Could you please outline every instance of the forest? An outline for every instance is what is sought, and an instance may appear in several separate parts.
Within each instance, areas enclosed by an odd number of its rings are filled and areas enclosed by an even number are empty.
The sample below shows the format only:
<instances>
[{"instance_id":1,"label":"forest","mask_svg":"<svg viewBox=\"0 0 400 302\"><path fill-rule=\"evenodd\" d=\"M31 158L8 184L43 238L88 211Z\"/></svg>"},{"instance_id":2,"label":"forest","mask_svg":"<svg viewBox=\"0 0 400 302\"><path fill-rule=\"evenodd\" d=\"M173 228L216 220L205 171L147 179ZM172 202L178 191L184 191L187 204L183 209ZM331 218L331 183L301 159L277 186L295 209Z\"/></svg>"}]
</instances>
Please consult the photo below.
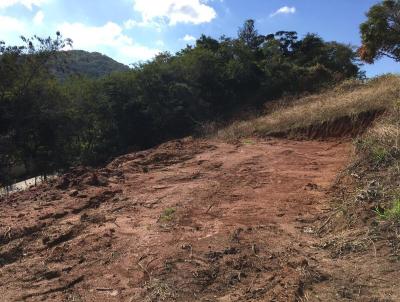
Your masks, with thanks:
<instances>
[{"instance_id":1,"label":"forest","mask_svg":"<svg viewBox=\"0 0 400 302\"><path fill-rule=\"evenodd\" d=\"M159 54L150 61L139 63L130 68L101 77L88 77L82 74L60 75L60 70L68 69L64 48L74 42L58 33L54 38L22 37L21 46L13 46L1 41L0 48L0 184L7 185L16 180L11 170L17 166L24 166L25 176L46 175L78 165L98 165L117 155L133 150L148 148L170 139L191 135L208 122L229 120L243 110L259 108L266 102L288 95L299 95L320 90L349 78L363 78L357 51L354 47L333 41L326 42L316 34L310 33L300 37L295 31L281 31L266 35L258 33L253 20L247 20L238 30L237 36L215 38L202 35L193 46L189 45L175 54L165 52Z\"/></svg>"}]
</instances>

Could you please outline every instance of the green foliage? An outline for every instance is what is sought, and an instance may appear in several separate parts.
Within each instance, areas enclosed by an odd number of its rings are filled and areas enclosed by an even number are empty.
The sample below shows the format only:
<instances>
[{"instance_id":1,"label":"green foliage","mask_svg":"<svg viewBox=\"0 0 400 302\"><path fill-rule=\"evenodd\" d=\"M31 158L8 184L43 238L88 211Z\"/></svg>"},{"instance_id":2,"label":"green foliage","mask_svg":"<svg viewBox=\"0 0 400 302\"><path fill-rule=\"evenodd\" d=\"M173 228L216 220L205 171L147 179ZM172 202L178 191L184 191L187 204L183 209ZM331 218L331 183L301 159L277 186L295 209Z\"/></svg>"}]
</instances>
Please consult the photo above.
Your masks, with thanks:
<instances>
[{"instance_id":1,"label":"green foliage","mask_svg":"<svg viewBox=\"0 0 400 302\"><path fill-rule=\"evenodd\" d=\"M362 46L359 50L360 57L368 63L372 63L377 59L383 56L386 56L392 58L397 61L400 61L400 0L385 0L384 1L371 7L367 14L367 21L361 24L360 27L362 42Z\"/></svg>"},{"instance_id":2,"label":"green foliage","mask_svg":"<svg viewBox=\"0 0 400 302\"><path fill-rule=\"evenodd\" d=\"M227 119L244 107L261 105L265 102L284 95L315 91L344 79L357 77L359 73L355 55L351 47L335 42L326 42L315 34L309 34L300 40L295 32L282 31L275 34L260 35L255 28L253 20L247 20L239 30L237 39L224 37L216 39L202 35L193 47L189 46L174 55L166 52L145 63L137 64L130 70L100 55L80 52L60 52L64 45L72 41L65 40L58 34L56 39L24 39L25 47L6 47L4 43L0 43L0 169L1 175L9 175L11 167L22 163L30 175L46 174L78 164L102 164L111 157L128 151L151 147L166 140L192 134L196 128L211 121ZM103 62L108 62L105 67L97 67Z\"/></svg>"},{"instance_id":3,"label":"green foliage","mask_svg":"<svg viewBox=\"0 0 400 302\"><path fill-rule=\"evenodd\" d=\"M400 222L400 199L398 199L394 201L390 208L386 209L382 209L378 208L375 210L376 213L381 220L390 220L396 222Z\"/></svg>"}]
</instances>

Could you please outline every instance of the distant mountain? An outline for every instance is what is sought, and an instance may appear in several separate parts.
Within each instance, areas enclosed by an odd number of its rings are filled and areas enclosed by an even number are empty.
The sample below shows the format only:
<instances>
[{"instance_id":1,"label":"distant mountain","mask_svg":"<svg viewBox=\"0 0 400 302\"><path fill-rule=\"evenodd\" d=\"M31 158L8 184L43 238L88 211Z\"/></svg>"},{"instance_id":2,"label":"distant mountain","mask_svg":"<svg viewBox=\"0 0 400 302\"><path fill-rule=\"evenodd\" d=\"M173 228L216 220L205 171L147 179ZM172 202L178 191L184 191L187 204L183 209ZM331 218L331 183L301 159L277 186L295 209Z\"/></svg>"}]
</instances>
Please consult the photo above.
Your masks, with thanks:
<instances>
[{"instance_id":1,"label":"distant mountain","mask_svg":"<svg viewBox=\"0 0 400 302\"><path fill-rule=\"evenodd\" d=\"M64 79L72 75L80 75L92 78L99 78L111 74L112 72L125 71L129 70L129 67L123 64L118 62L107 56L97 52L89 52L81 50L73 50L61 52L57 58L53 71L58 78Z\"/></svg>"}]
</instances>

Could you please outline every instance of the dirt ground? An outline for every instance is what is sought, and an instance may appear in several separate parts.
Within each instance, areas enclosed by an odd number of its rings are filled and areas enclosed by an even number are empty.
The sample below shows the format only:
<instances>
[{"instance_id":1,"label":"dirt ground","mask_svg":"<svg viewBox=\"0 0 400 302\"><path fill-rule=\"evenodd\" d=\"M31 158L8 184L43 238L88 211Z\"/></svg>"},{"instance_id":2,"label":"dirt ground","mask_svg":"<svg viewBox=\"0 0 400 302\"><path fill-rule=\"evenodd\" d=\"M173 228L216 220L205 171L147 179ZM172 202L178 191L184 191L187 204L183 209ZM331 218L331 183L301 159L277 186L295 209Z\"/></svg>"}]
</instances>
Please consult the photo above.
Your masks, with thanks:
<instances>
[{"instance_id":1,"label":"dirt ground","mask_svg":"<svg viewBox=\"0 0 400 302\"><path fill-rule=\"evenodd\" d=\"M339 238L326 235L321 238L319 231L329 221L332 210L331 198L337 176L350 161L353 153L351 141L294 141L283 139L249 139L237 144L227 144L215 141L195 140L189 138L166 143L154 149L119 157L104 168L97 170L78 168L51 184L44 184L25 192L17 193L1 200L0 225L0 301L218 301L395 301L400 295L397 287L398 269L376 257L381 251L368 242L339 244Z\"/></svg>"}]
</instances>

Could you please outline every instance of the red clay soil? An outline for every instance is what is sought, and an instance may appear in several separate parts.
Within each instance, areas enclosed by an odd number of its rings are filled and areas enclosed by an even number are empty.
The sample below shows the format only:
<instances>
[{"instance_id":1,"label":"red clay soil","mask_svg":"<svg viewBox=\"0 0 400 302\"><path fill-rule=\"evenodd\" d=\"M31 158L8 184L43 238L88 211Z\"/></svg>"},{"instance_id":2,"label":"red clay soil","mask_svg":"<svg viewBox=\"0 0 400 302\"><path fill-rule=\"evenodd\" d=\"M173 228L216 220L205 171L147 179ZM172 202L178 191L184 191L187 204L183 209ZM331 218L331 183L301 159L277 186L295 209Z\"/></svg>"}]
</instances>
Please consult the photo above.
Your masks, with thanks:
<instances>
[{"instance_id":1,"label":"red clay soil","mask_svg":"<svg viewBox=\"0 0 400 302\"><path fill-rule=\"evenodd\" d=\"M1 200L0 229L0 301L220 301L339 301L346 298L345 292L341 297L334 277L338 267L326 251L317 247L320 239L315 236L312 223L329 207L329 194L337 176L350 160L352 149L350 142L293 141L282 139L250 140L234 145L213 141L185 139L167 143L154 149L119 157L103 169L93 170L78 168L52 184L45 184L25 192L17 193ZM323 298L318 298L317 288L324 288Z\"/></svg>"}]
</instances>

